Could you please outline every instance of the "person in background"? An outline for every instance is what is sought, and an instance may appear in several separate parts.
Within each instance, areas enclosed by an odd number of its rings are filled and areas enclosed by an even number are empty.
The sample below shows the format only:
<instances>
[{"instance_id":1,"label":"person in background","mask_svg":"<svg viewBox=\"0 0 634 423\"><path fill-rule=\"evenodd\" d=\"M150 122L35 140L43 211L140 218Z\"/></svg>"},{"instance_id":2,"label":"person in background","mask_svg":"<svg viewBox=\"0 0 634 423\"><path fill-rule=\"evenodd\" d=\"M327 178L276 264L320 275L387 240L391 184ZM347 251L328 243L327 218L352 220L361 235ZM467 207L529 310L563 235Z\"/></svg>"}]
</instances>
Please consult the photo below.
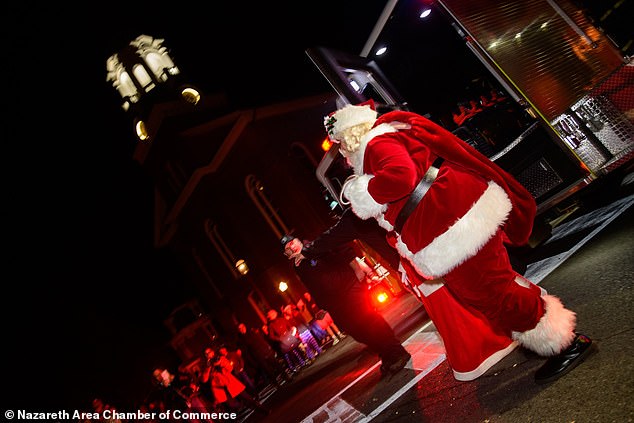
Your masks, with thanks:
<instances>
[{"instance_id":1,"label":"person in background","mask_svg":"<svg viewBox=\"0 0 634 423\"><path fill-rule=\"evenodd\" d=\"M191 423L214 423L211 419L200 413L209 413L215 411L213 400L210 394L210 390L206 391L202 388L205 386L201 383L201 373L198 367L188 368L181 366L178 373L181 386L180 392L185 400L188 406L187 412L191 413L188 421Z\"/></svg>"},{"instance_id":2,"label":"person in background","mask_svg":"<svg viewBox=\"0 0 634 423\"><path fill-rule=\"evenodd\" d=\"M313 315L309 309L308 309L304 300L301 296L297 301L295 305L296 308L301 315L303 320L308 323L313 319Z\"/></svg>"},{"instance_id":3,"label":"person in background","mask_svg":"<svg viewBox=\"0 0 634 423\"><path fill-rule=\"evenodd\" d=\"M189 397L187 390L187 384L166 369L158 367L153 370L152 374L155 390L151 396L153 400L158 403L162 410L179 410L184 412L190 408Z\"/></svg>"},{"instance_id":4,"label":"person in background","mask_svg":"<svg viewBox=\"0 0 634 423\"><path fill-rule=\"evenodd\" d=\"M255 383L251 377L247 372L245 368L245 361L242 355L242 352L239 348L237 349L228 350L226 346L221 346L218 350L219 356L227 360L229 364L228 365L232 372L245 386L248 393L252 396L258 398L258 390L255 385Z\"/></svg>"},{"instance_id":5,"label":"person in background","mask_svg":"<svg viewBox=\"0 0 634 423\"><path fill-rule=\"evenodd\" d=\"M341 340L346 336L337 326L328 311L323 309L317 305L310 292L304 292L303 299L308 308L313 315L313 321L310 322L322 331L326 331L328 336L325 340L326 343L331 338L333 342L332 345L336 345Z\"/></svg>"},{"instance_id":6,"label":"person in background","mask_svg":"<svg viewBox=\"0 0 634 423\"><path fill-rule=\"evenodd\" d=\"M318 344L323 349L325 346L326 342L331 340L331 338L326 330L321 328L315 319L306 306L304 301L301 297L296 304L296 308L306 322L312 335L316 340Z\"/></svg>"},{"instance_id":7,"label":"person in background","mask_svg":"<svg viewBox=\"0 0 634 423\"><path fill-rule=\"evenodd\" d=\"M366 345L381 358L381 372L384 377L398 372L405 367L411 356L396 337L393 330L383 317L372 306L369 300L366 287L359 279L356 271L357 257L353 242L344 242L332 236L326 231L310 243L302 241L293 235L285 235L281 240L284 253L293 263L295 271L302 281L314 294L317 301L325 306L345 331L357 341Z\"/></svg>"},{"instance_id":8,"label":"person in background","mask_svg":"<svg viewBox=\"0 0 634 423\"><path fill-rule=\"evenodd\" d=\"M204 384L208 383L210 377L213 364L216 360L216 352L214 348L210 346L206 346L203 351L203 356L204 364L200 378L201 382Z\"/></svg>"},{"instance_id":9,"label":"person in background","mask_svg":"<svg viewBox=\"0 0 634 423\"><path fill-rule=\"evenodd\" d=\"M291 325L284 317L279 315L275 309L272 309L267 312L268 324L268 330L269 338L278 344L282 355L290 372L295 373L299 372L306 364L306 358L303 352L300 348L301 340L298 335L297 328Z\"/></svg>"},{"instance_id":10,"label":"person in background","mask_svg":"<svg viewBox=\"0 0 634 423\"><path fill-rule=\"evenodd\" d=\"M291 325L297 328L298 334L302 342L302 348L307 358L308 362L313 362L319 354L323 354L323 351L309 329L308 325L297 308L290 304L288 304L283 309L283 317L288 320Z\"/></svg>"},{"instance_id":11,"label":"person in background","mask_svg":"<svg viewBox=\"0 0 634 423\"><path fill-rule=\"evenodd\" d=\"M245 386L233 375L231 363L220 354L216 354L212 361L209 376L209 381L215 402L215 406L226 411L232 411L239 412L242 407L246 406L265 415L269 415L271 411L248 393Z\"/></svg>"},{"instance_id":12,"label":"person in background","mask_svg":"<svg viewBox=\"0 0 634 423\"><path fill-rule=\"evenodd\" d=\"M280 386L285 382L290 381L290 377L278 359L277 354L272 347L265 334L259 328L249 328L243 323L238 323L238 335L237 342L244 355L249 355L255 364L255 367L261 372L263 377L268 382Z\"/></svg>"}]
</instances>

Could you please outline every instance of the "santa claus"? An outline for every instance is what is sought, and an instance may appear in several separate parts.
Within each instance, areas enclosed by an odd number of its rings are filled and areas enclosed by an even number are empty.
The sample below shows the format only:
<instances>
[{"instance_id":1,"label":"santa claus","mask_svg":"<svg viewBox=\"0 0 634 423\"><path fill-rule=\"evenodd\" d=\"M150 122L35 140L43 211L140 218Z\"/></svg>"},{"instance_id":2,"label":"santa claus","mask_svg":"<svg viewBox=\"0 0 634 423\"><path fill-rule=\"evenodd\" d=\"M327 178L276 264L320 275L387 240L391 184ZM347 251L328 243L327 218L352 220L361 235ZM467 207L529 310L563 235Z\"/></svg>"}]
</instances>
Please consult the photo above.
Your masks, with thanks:
<instances>
[{"instance_id":1,"label":"santa claus","mask_svg":"<svg viewBox=\"0 0 634 423\"><path fill-rule=\"evenodd\" d=\"M592 341L586 336L575 333L576 314L565 308L557 297L550 295L514 271L510 263L505 244L518 245L526 244L531 233L536 207L533 196L508 173L455 135L422 116L407 111L392 111L379 117L370 104L348 105L325 117L324 123L330 138L340 144L340 150L354 170L354 175L344 183L343 193L356 215L363 219L373 218L390 233L391 242L411 270L410 277L425 280L442 278L447 289L457 301L482 316L490 327L540 355L550 357L535 375L537 382L552 381L569 371L589 352ZM451 318L449 314L436 319Z\"/></svg>"}]
</instances>

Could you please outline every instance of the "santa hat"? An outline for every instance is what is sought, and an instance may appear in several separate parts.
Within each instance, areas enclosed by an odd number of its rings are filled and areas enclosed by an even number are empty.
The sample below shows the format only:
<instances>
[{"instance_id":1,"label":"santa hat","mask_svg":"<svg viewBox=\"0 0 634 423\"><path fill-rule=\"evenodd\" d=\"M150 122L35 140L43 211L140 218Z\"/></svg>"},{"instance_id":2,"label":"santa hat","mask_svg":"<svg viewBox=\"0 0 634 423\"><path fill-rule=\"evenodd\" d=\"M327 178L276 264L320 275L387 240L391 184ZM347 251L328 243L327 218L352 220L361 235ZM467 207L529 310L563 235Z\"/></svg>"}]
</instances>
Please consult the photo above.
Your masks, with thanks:
<instances>
[{"instance_id":1,"label":"santa hat","mask_svg":"<svg viewBox=\"0 0 634 423\"><path fill-rule=\"evenodd\" d=\"M324 125L328 134L331 139L336 140L338 134L347 129L363 123L374 123L376 120L378 115L375 109L373 100L369 100L369 101L355 105L347 105L340 109L332 113L324 118Z\"/></svg>"}]
</instances>

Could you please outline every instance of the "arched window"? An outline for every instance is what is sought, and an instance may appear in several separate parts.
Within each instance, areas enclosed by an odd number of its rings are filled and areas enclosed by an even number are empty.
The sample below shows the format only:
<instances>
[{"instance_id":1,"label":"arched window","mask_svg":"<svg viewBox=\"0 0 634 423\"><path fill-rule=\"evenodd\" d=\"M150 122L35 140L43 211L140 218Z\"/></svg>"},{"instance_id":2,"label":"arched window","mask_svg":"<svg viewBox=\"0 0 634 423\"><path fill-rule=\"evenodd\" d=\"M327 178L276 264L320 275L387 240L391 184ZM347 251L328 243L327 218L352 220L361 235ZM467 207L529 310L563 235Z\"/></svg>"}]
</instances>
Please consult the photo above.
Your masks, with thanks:
<instances>
[{"instance_id":1,"label":"arched window","mask_svg":"<svg viewBox=\"0 0 634 423\"><path fill-rule=\"evenodd\" d=\"M206 234L218 252L221 258L234 278L238 279L241 275L236 266L237 259L226 244L218 231L217 225L208 218L205 222L205 230Z\"/></svg>"},{"instance_id":2,"label":"arched window","mask_svg":"<svg viewBox=\"0 0 634 423\"><path fill-rule=\"evenodd\" d=\"M137 89L132 80L127 72L121 71L119 75L118 85L116 87L122 98L135 98L137 94Z\"/></svg>"},{"instance_id":3,"label":"arched window","mask_svg":"<svg viewBox=\"0 0 634 423\"><path fill-rule=\"evenodd\" d=\"M144 66L140 64L136 64L133 69L133 73L139 85L143 87L146 92L148 92L155 87L151 77Z\"/></svg>"},{"instance_id":4,"label":"arched window","mask_svg":"<svg viewBox=\"0 0 634 423\"><path fill-rule=\"evenodd\" d=\"M162 79L163 67L164 67L163 62L161 55L156 52L149 52L145 58L146 63L151 70L157 79L164 80L164 76Z\"/></svg>"},{"instance_id":5,"label":"arched window","mask_svg":"<svg viewBox=\"0 0 634 423\"><path fill-rule=\"evenodd\" d=\"M260 212L278 239L279 239L290 231L275 209L266 195L264 188L260 181L253 175L248 175L245 179L245 187L249 196Z\"/></svg>"},{"instance_id":6,"label":"arched window","mask_svg":"<svg viewBox=\"0 0 634 423\"><path fill-rule=\"evenodd\" d=\"M192 256L196 264L200 270L212 287L215 293L219 299L222 299L223 297L222 291L218 288L210 274L206 266L198 253L197 249L192 248Z\"/></svg>"}]
</instances>

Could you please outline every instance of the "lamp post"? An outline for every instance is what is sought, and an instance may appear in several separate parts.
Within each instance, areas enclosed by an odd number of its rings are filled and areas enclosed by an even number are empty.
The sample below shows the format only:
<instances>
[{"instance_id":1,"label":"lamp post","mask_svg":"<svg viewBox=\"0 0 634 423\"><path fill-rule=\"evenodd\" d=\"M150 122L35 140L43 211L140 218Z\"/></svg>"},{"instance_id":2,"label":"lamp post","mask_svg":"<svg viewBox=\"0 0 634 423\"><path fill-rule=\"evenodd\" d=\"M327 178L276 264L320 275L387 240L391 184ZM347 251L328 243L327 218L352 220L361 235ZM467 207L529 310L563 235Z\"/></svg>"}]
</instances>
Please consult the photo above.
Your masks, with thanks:
<instances>
[{"instance_id":1,"label":"lamp post","mask_svg":"<svg viewBox=\"0 0 634 423\"><path fill-rule=\"evenodd\" d=\"M291 303L295 303L290 293L288 284L284 281L280 281L282 282L279 282L278 287L279 290L282 294L285 299L290 300Z\"/></svg>"}]
</instances>

